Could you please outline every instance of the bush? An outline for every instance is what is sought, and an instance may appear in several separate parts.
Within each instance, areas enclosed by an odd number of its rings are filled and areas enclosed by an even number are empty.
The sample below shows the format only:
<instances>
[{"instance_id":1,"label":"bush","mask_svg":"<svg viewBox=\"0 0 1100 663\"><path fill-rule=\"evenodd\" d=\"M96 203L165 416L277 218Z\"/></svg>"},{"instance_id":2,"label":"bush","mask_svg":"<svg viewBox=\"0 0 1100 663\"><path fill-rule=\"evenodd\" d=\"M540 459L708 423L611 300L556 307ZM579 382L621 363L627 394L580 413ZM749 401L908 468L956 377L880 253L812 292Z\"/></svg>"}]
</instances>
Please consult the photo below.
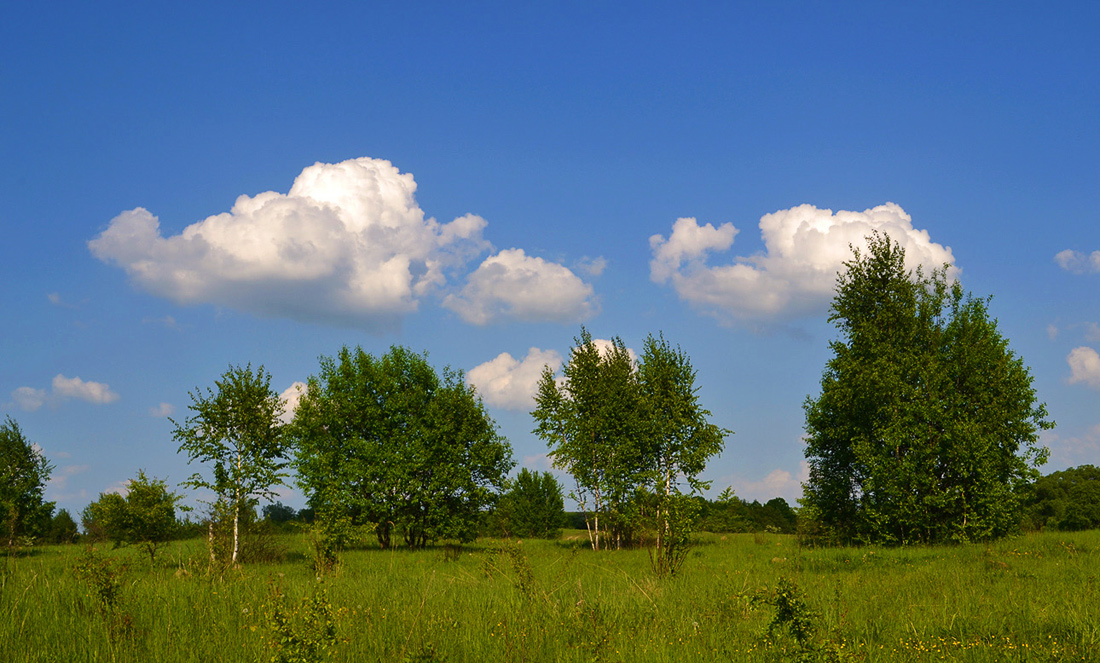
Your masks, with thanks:
<instances>
[{"instance_id":1,"label":"bush","mask_svg":"<svg viewBox=\"0 0 1100 663\"><path fill-rule=\"evenodd\" d=\"M147 477L143 470L139 470L138 475L128 483L128 491L126 497L113 493L101 493L98 500L84 509L82 520L86 534L94 541L112 540L116 545L135 544L150 556L150 561L155 560L155 552L174 537L178 524L175 513L175 505L179 499L178 495L168 490L165 480Z\"/></svg>"},{"instance_id":2,"label":"bush","mask_svg":"<svg viewBox=\"0 0 1100 663\"><path fill-rule=\"evenodd\" d=\"M559 538L566 519L561 486L549 472L535 473L523 468L513 483L512 487L501 499L497 508L497 524L503 534L520 537L549 538Z\"/></svg>"}]
</instances>

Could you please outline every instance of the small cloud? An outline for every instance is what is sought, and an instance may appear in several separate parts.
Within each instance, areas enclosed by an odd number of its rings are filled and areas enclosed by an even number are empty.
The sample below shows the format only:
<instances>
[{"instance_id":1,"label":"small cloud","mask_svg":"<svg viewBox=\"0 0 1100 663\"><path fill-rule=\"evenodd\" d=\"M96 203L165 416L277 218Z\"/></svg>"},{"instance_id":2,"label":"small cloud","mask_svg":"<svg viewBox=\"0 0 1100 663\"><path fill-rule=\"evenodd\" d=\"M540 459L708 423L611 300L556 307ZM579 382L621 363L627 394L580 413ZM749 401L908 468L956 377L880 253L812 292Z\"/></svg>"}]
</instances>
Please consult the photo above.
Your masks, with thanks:
<instances>
[{"instance_id":1,"label":"small cloud","mask_svg":"<svg viewBox=\"0 0 1100 663\"><path fill-rule=\"evenodd\" d=\"M1095 349L1082 346L1072 350L1067 357L1067 362L1071 370L1071 375L1068 380L1069 384L1083 383L1094 389L1100 389L1100 356Z\"/></svg>"},{"instance_id":2,"label":"small cloud","mask_svg":"<svg viewBox=\"0 0 1100 663\"><path fill-rule=\"evenodd\" d=\"M12 397L14 404L24 411L32 412L38 409L47 401L48 395L45 390L28 387L20 387L12 392Z\"/></svg>"},{"instance_id":3,"label":"small cloud","mask_svg":"<svg viewBox=\"0 0 1100 663\"><path fill-rule=\"evenodd\" d=\"M55 406L68 399L76 399L95 404L108 404L118 400L119 395L111 390L107 384L90 381L85 382L80 377L68 378L60 374L53 378L51 392L30 387L20 387L12 392L12 398L15 405L28 412L37 410L44 404Z\"/></svg>"},{"instance_id":4,"label":"small cloud","mask_svg":"<svg viewBox=\"0 0 1100 663\"><path fill-rule=\"evenodd\" d=\"M83 465L72 465L64 466L51 474L48 485L53 492L62 492L66 490L68 481L70 477L83 473L90 469L90 465L85 464Z\"/></svg>"},{"instance_id":5,"label":"small cloud","mask_svg":"<svg viewBox=\"0 0 1100 663\"><path fill-rule=\"evenodd\" d=\"M736 495L742 499L750 501L755 500L765 502L776 497L782 497L791 504L802 496L802 485L809 477L809 465L804 459L800 464L798 475L793 475L790 471L781 469L774 469L761 479L757 480L734 480L732 484Z\"/></svg>"},{"instance_id":6,"label":"small cloud","mask_svg":"<svg viewBox=\"0 0 1100 663\"><path fill-rule=\"evenodd\" d=\"M1072 273L1079 274L1100 272L1100 251L1094 251L1090 254L1085 254L1081 252L1067 249L1056 254L1054 258L1055 262L1063 269Z\"/></svg>"},{"instance_id":7,"label":"small cloud","mask_svg":"<svg viewBox=\"0 0 1100 663\"><path fill-rule=\"evenodd\" d=\"M607 260L603 257L589 258L587 255L575 262L574 269L591 277L598 277L603 273L607 266Z\"/></svg>"},{"instance_id":8,"label":"small cloud","mask_svg":"<svg viewBox=\"0 0 1100 663\"><path fill-rule=\"evenodd\" d=\"M157 418L163 418L170 417L174 412L174 407L171 403L161 402L159 405L149 408L149 416Z\"/></svg>"},{"instance_id":9,"label":"small cloud","mask_svg":"<svg viewBox=\"0 0 1100 663\"><path fill-rule=\"evenodd\" d=\"M128 491L131 480L129 479L123 481L117 482L103 491L102 492L106 494L114 493L124 497L128 496Z\"/></svg>"},{"instance_id":10,"label":"small cloud","mask_svg":"<svg viewBox=\"0 0 1100 663\"><path fill-rule=\"evenodd\" d=\"M448 295L441 305L456 313L468 324L482 325L508 319L526 322L578 322L589 318L597 313L599 308L594 298L592 287L563 265L525 254L522 249L515 248L502 251L486 259L469 277L466 285L458 295Z\"/></svg>"},{"instance_id":11,"label":"small cloud","mask_svg":"<svg viewBox=\"0 0 1100 663\"><path fill-rule=\"evenodd\" d=\"M142 323L146 324L162 326L168 329L176 330L180 330L181 328L174 317L170 315L168 315L158 318L146 317L142 319Z\"/></svg>"},{"instance_id":12,"label":"small cloud","mask_svg":"<svg viewBox=\"0 0 1100 663\"><path fill-rule=\"evenodd\" d=\"M285 424L289 423L293 420L294 414L302 397L306 392L307 384L300 381L296 381L280 394L280 398L284 404L284 409L283 413L280 417L280 421Z\"/></svg>"},{"instance_id":13,"label":"small cloud","mask_svg":"<svg viewBox=\"0 0 1100 663\"><path fill-rule=\"evenodd\" d=\"M524 455L521 466L533 471L548 471L555 472L552 462L545 453L531 455Z\"/></svg>"},{"instance_id":14,"label":"small cloud","mask_svg":"<svg viewBox=\"0 0 1100 663\"><path fill-rule=\"evenodd\" d=\"M1084 337L1086 341L1093 342L1100 342L1100 325L1094 322L1090 322L1085 325Z\"/></svg>"},{"instance_id":15,"label":"small cloud","mask_svg":"<svg viewBox=\"0 0 1100 663\"><path fill-rule=\"evenodd\" d=\"M530 410L533 406L543 368L549 366L554 372L562 365L562 357L558 352L531 347L522 361L516 359L506 351L495 358L471 369L467 374L467 382L475 387L486 403L500 408L512 410Z\"/></svg>"},{"instance_id":16,"label":"small cloud","mask_svg":"<svg viewBox=\"0 0 1100 663\"><path fill-rule=\"evenodd\" d=\"M107 384L98 382L89 381L85 382L80 377L68 378L60 374L51 381L54 395L64 398L73 398L95 404L108 404L118 400L119 395L111 390Z\"/></svg>"},{"instance_id":17,"label":"small cloud","mask_svg":"<svg viewBox=\"0 0 1100 663\"><path fill-rule=\"evenodd\" d=\"M1080 434L1064 437L1057 431L1044 431L1039 442L1050 449L1050 463L1055 466L1067 467L1090 463L1094 463L1100 452L1100 423L1090 427Z\"/></svg>"},{"instance_id":18,"label":"small cloud","mask_svg":"<svg viewBox=\"0 0 1100 663\"><path fill-rule=\"evenodd\" d=\"M1056 339L1059 333L1059 328L1054 324L1048 324L1046 331L1048 338L1052 341Z\"/></svg>"},{"instance_id":19,"label":"small cloud","mask_svg":"<svg viewBox=\"0 0 1100 663\"><path fill-rule=\"evenodd\" d=\"M606 357L614 348L614 343L609 339L592 339L593 343L601 354ZM636 366L638 362L639 356L633 348L627 347L626 350L630 358Z\"/></svg>"},{"instance_id":20,"label":"small cloud","mask_svg":"<svg viewBox=\"0 0 1100 663\"><path fill-rule=\"evenodd\" d=\"M68 309L76 309L77 306L64 300L59 293L53 292L46 295L48 300L52 305Z\"/></svg>"}]
</instances>

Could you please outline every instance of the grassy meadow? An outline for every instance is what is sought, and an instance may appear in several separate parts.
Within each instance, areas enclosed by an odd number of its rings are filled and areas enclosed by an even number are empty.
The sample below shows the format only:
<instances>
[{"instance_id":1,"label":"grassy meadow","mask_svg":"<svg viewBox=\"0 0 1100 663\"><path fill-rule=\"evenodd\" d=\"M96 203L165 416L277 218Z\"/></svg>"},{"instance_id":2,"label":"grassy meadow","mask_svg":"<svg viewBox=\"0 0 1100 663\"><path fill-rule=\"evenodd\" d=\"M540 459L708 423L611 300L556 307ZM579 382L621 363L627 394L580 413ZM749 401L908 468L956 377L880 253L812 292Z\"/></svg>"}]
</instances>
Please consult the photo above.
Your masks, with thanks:
<instances>
[{"instance_id":1,"label":"grassy meadow","mask_svg":"<svg viewBox=\"0 0 1100 663\"><path fill-rule=\"evenodd\" d=\"M158 553L155 565L133 548L89 552L85 546L41 547L0 561L0 661L141 661L494 661L1086 661L1100 658L1100 532L1032 534L988 544L919 548L801 548L794 537L775 534L701 535L678 576L655 579L645 549L594 553L583 548L582 532L567 532L561 541L482 541L464 546L441 546L420 551L367 549L346 551L335 572L319 578L311 569L307 536L286 534L280 541L288 549L284 561L210 573L202 540L178 542Z\"/></svg>"}]
</instances>

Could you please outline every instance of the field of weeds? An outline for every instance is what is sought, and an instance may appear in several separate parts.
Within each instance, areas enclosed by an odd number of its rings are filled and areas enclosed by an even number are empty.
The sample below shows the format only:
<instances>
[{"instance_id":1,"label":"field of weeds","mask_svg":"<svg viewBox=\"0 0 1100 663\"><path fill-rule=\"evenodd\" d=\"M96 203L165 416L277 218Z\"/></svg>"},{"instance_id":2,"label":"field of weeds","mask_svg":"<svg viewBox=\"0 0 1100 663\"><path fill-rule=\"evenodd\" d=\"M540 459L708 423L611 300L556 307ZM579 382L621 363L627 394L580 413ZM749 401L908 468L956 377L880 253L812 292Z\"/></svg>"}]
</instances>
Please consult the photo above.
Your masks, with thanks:
<instances>
[{"instance_id":1,"label":"field of weeds","mask_svg":"<svg viewBox=\"0 0 1100 663\"><path fill-rule=\"evenodd\" d=\"M676 578L654 578L646 550L591 552L574 531L559 541L482 541L464 546L441 546L421 551L368 549L347 551L333 573L318 577L311 569L307 537L287 535L284 561L212 573L201 541L179 542L159 555L155 566L133 549L110 550L71 546L37 548L0 560L0 661L249 661L1088 661L1100 653L1100 532L1032 534L991 544L906 548L801 548L793 537L772 534L702 535Z\"/></svg>"}]
</instances>

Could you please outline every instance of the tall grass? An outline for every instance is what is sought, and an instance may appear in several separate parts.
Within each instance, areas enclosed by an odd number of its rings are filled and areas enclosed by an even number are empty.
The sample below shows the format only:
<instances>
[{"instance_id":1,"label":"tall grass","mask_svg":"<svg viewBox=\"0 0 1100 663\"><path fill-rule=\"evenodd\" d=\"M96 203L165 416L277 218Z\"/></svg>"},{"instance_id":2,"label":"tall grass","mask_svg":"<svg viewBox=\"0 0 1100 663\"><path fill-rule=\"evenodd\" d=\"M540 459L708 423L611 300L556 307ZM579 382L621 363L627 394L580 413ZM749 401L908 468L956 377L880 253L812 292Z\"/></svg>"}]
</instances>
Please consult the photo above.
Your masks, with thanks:
<instances>
[{"instance_id":1,"label":"tall grass","mask_svg":"<svg viewBox=\"0 0 1100 663\"><path fill-rule=\"evenodd\" d=\"M473 545L419 551L366 549L346 552L335 573L319 578L309 567L305 537L287 536L287 562L208 573L201 542L179 542L153 565L132 549L98 551L99 558L112 560L121 588L115 605L104 607L92 582L76 571L84 552L80 546L45 547L18 558L0 559L0 661L269 661L285 656L271 618L276 606L287 620L308 598L322 596L336 625L336 643L323 657L335 661L781 661L816 656L822 660L901 661L1090 661L1100 650L1100 597L1097 590L1100 532L1036 534L986 545L904 548L800 548L794 538L781 535L703 535L677 577L655 579L646 550L593 552L579 548L580 540L506 542L486 540ZM750 598L784 578L804 599L819 647L808 654L782 631L767 632L775 611ZM300 619L280 633L312 627Z\"/></svg>"}]
</instances>

